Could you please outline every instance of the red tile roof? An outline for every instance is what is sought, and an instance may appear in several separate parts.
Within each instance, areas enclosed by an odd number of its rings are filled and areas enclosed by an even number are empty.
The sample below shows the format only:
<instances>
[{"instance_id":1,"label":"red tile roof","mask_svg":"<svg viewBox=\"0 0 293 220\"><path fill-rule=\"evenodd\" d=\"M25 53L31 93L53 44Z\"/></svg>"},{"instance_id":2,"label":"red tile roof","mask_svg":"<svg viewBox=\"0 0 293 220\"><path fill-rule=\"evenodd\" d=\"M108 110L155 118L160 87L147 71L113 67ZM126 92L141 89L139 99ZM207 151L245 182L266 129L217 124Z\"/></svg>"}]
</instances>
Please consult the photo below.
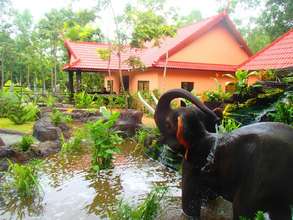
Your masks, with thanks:
<instances>
[{"instance_id":1,"label":"red tile roof","mask_svg":"<svg viewBox=\"0 0 293 220\"><path fill-rule=\"evenodd\" d=\"M281 69L293 68L293 29L292 29L277 39L272 43L257 53L239 66L239 69L254 70Z\"/></svg>"},{"instance_id":2,"label":"red tile roof","mask_svg":"<svg viewBox=\"0 0 293 220\"><path fill-rule=\"evenodd\" d=\"M165 55L168 50L169 57L170 56L180 50L220 22L224 21L231 32L235 37L238 42L249 55L252 55L247 45L226 13L221 13L217 15L179 29L174 37L166 37L161 43L159 47L153 47L150 42L146 44L144 49L139 49L127 47L122 54L122 70L129 70L132 68L126 64L125 61L130 56L135 56L139 57L146 67L163 67L161 62L165 60ZM77 42L65 41L65 46L70 54L72 55L69 63L64 66L64 70L77 70L79 69L85 71L104 71L108 69L108 61L105 61L100 58L97 51L100 48L109 48L109 44L105 43L83 42ZM228 69L234 72L234 67L227 65L187 63L188 62L173 62L168 64L174 68L197 69L202 69L217 70ZM118 70L118 59L117 54L111 54L110 69L114 70Z\"/></svg>"}]
</instances>

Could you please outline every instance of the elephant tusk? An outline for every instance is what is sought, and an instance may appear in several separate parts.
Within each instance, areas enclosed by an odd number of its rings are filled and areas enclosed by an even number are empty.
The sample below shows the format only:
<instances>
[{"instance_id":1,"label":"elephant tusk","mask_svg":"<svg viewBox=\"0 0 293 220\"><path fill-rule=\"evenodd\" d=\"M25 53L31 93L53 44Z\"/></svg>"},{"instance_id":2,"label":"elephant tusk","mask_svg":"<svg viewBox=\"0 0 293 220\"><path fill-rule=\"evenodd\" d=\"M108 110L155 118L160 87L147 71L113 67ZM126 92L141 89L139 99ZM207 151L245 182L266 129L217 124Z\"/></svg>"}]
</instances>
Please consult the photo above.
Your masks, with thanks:
<instances>
[{"instance_id":1,"label":"elephant tusk","mask_svg":"<svg viewBox=\"0 0 293 220\"><path fill-rule=\"evenodd\" d=\"M158 104L158 100L154 94L152 90L151 92L151 96L156 105Z\"/></svg>"},{"instance_id":2,"label":"elephant tusk","mask_svg":"<svg viewBox=\"0 0 293 220\"><path fill-rule=\"evenodd\" d=\"M141 102L152 115L154 115L155 111L155 109L145 101L140 92L138 92L138 97Z\"/></svg>"}]
</instances>

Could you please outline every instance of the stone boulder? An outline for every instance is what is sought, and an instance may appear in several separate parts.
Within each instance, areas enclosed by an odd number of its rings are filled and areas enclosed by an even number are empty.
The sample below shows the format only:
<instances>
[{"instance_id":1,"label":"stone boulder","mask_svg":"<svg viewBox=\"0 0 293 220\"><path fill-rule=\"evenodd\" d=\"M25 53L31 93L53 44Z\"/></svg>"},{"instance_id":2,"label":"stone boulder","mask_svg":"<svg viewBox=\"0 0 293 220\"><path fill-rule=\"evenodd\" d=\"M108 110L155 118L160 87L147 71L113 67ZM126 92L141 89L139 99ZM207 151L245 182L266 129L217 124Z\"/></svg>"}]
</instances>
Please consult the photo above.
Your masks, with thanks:
<instances>
[{"instance_id":1,"label":"stone boulder","mask_svg":"<svg viewBox=\"0 0 293 220\"><path fill-rule=\"evenodd\" d=\"M55 141L60 140L62 133L61 129L60 128L53 125L50 118L48 117L43 117L36 122L33 129L33 136L37 138L38 140L42 142L47 141Z\"/></svg>"},{"instance_id":2,"label":"stone boulder","mask_svg":"<svg viewBox=\"0 0 293 220\"><path fill-rule=\"evenodd\" d=\"M0 147L3 146L5 146L5 144L3 140L2 140L0 136Z\"/></svg>"},{"instance_id":3,"label":"stone boulder","mask_svg":"<svg viewBox=\"0 0 293 220\"><path fill-rule=\"evenodd\" d=\"M122 135L126 137L130 137L134 136L136 131L141 127L142 123L143 112L136 110L132 109L128 109L122 112L121 112L120 116L114 127L114 129L121 131Z\"/></svg>"},{"instance_id":4,"label":"stone boulder","mask_svg":"<svg viewBox=\"0 0 293 220\"><path fill-rule=\"evenodd\" d=\"M52 154L59 152L61 148L61 144L60 141L46 141L44 142L40 142L39 144L31 146L31 151L38 157L46 157Z\"/></svg>"}]
</instances>

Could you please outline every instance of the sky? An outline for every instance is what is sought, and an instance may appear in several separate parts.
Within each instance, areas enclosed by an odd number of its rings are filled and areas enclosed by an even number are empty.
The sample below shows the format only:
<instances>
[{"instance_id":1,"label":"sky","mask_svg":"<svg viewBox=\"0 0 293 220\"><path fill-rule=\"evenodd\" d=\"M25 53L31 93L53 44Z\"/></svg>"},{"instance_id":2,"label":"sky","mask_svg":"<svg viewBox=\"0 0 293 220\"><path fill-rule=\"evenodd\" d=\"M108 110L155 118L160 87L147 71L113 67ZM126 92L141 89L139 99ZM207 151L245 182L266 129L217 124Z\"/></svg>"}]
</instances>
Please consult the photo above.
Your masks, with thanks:
<instances>
[{"instance_id":1,"label":"sky","mask_svg":"<svg viewBox=\"0 0 293 220\"><path fill-rule=\"evenodd\" d=\"M35 22L42 18L44 14L54 8L60 8L65 7L70 5L71 0L11 0L14 8L20 11L27 9L32 13ZM178 8L179 15L185 15L189 14L192 10L196 9L201 11L203 18L208 17L216 14L218 5L216 4L216 0L168 0L168 6L172 6ZM99 26L106 37L112 38L114 34L114 30L115 26L110 11L104 11L104 13L100 16L104 19L98 23ZM93 8L97 4L97 0L74 0L73 8L77 10L83 8ZM132 0L112 0L114 9L116 14L122 13L123 9L127 2Z\"/></svg>"},{"instance_id":2,"label":"sky","mask_svg":"<svg viewBox=\"0 0 293 220\"><path fill-rule=\"evenodd\" d=\"M35 24L40 19L48 12L54 8L58 9L69 6L72 2L73 10L86 9L90 9L94 8L97 4L98 0L11 0L14 8L20 11L27 9L30 11L33 16ZM193 10L199 10L204 18L212 16L218 13L217 11L220 5L218 4L227 4L229 0L167 0L166 8L172 7L176 8L179 15L188 15ZM115 26L112 13L109 8L98 15L103 19L97 20L95 24L100 28L104 36L109 39L115 39ZM242 21L242 28L248 25L252 26L254 25L250 19L252 17L257 17L261 12L262 8L260 5L252 10L250 9L248 10L240 7L236 9L236 12L232 18L233 19L237 19ZM136 1L134 0L112 0L112 2L116 15L122 14L125 7L127 3Z\"/></svg>"}]
</instances>

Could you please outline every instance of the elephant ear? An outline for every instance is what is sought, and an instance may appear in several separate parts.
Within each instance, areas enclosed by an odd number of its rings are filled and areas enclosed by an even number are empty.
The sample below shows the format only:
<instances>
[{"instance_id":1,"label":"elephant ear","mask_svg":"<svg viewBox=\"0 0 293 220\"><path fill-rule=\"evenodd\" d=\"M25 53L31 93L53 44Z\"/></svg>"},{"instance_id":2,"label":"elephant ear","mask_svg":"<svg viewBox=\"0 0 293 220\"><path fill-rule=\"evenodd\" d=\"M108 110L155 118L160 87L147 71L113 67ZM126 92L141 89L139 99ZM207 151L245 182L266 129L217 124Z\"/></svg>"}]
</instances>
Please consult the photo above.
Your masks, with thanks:
<instances>
[{"instance_id":1,"label":"elephant ear","mask_svg":"<svg viewBox=\"0 0 293 220\"><path fill-rule=\"evenodd\" d=\"M185 151L184 156L185 160L188 160L188 155L190 146L188 142L185 140L184 135L184 124L182 116L178 116L177 121L177 128L176 137L179 143L183 146Z\"/></svg>"}]
</instances>

